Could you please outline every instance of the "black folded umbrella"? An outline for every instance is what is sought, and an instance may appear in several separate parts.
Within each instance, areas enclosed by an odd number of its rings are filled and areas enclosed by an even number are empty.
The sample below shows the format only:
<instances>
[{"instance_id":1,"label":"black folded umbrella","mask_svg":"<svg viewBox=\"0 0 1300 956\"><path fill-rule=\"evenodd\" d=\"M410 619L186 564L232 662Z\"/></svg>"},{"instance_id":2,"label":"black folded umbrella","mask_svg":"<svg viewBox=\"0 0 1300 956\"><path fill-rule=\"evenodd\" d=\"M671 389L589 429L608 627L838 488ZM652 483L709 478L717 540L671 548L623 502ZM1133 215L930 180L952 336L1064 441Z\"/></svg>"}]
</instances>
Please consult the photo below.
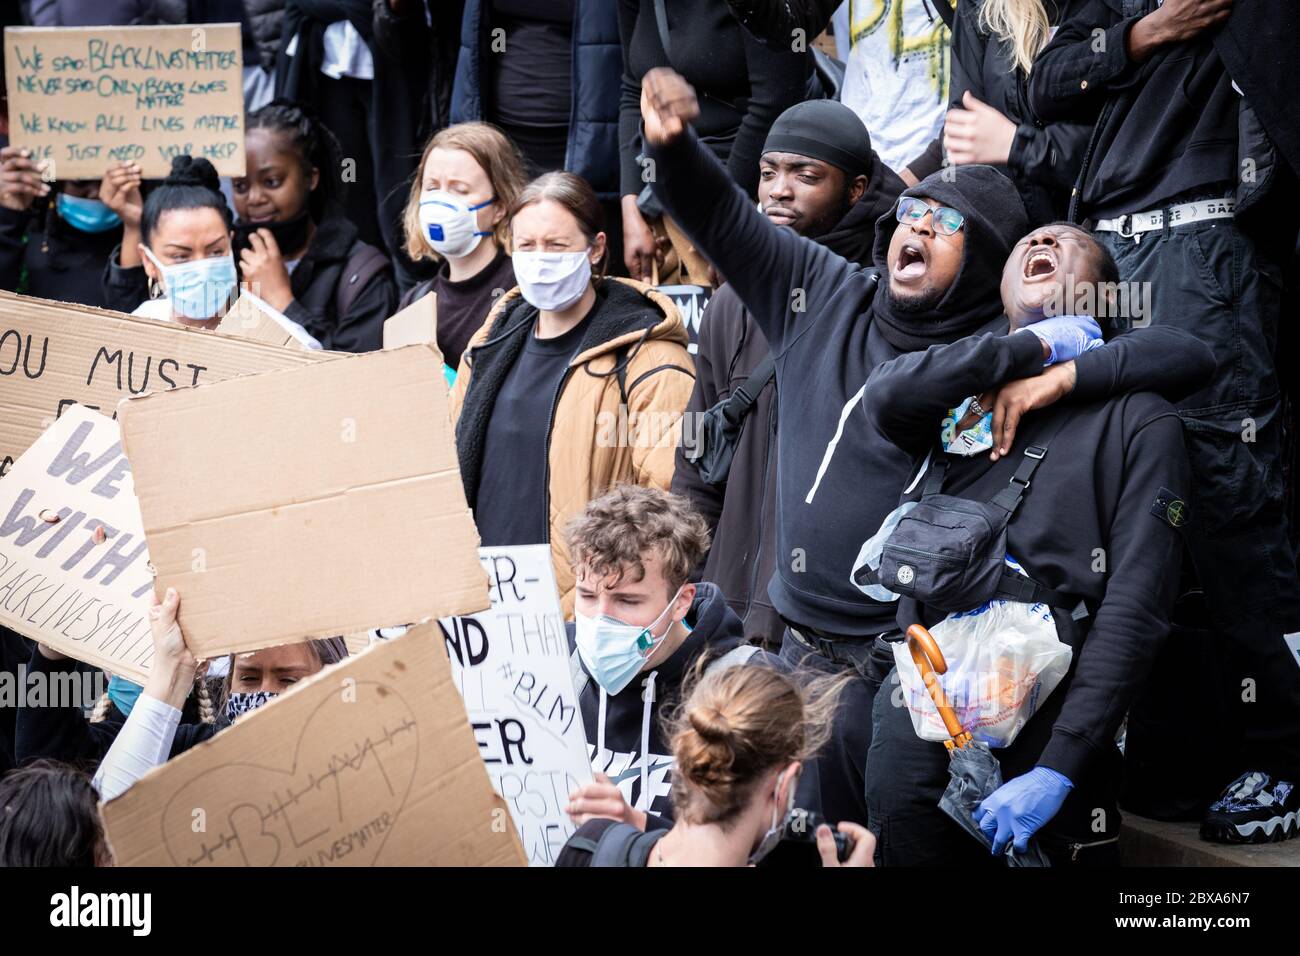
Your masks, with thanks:
<instances>
[{"instance_id":1,"label":"black folded umbrella","mask_svg":"<svg viewBox=\"0 0 1300 956\"><path fill-rule=\"evenodd\" d=\"M939 802L939 807L960 826L992 852L993 842L980 828L973 816L979 804L1002 785L1003 781L999 762L985 742L975 740L963 727L947 700L937 676L947 671L946 662L931 634L923 626L916 624L907 629L907 642L911 655L952 740L948 741L950 782ZM1040 845L1031 840L1025 853L1017 853L1010 844L1005 853L1007 866L1051 866Z\"/></svg>"},{"instance_id":2,"label":"black folded umbrella","mask_svg":"<svg viewBox=\"0 0 1300 956\"><path fill-rule=\"evenodd\" d=\"M939 802L940 808L991 852L992 841L976 822L974 814L980 803L1002 785L1003 781L999 762L987 745L972 739L963 745L954 745L950 751L950 782ZM1032 838L1026 852L1018 853L1009 845L1005 853L1007 865L1021 867L1036 867L1051 866L1047 856Z\"/></svg>"}]
</instances>

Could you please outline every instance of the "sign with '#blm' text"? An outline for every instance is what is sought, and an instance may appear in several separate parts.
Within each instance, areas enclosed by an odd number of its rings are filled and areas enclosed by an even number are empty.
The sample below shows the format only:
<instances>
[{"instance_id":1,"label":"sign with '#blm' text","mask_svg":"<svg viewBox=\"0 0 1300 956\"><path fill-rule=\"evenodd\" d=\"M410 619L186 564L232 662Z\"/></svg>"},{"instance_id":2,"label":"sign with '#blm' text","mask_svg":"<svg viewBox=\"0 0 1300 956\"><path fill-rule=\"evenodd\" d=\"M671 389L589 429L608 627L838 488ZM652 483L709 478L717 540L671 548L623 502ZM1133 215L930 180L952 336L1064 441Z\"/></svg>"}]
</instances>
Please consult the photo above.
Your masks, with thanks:
<instances>
[{"instance_id":1,"label":"sign with '#blm' text","mask_svg":"<svg viewBox=\"0 0 1300 956\"><path fill-rule=\"evenodd\" d=\"M516 835L478 757L465 712L450 685L449 667L434 625L426 624L296 683L288 692L238 720L213 738L156 768L103 808L105 827L119 866L519 866L524 862Z\"/></svg>"},{"instance_id":2,"label":"sign with '#blm' text","mask_svg":"<svg viewBox=\"0 0 1300 956\"><path fill-rule=\"evenodd\" d=\"M564 809L570 791L592 779L583 720L570 673L569 650L548 545L479 548L480 561L488 574L491 609L474 615L441 619L453 680L462 695L480 753L496 792L506 801L531 866L551 866L574 828Z\"/></svg>"},{"instance_id":3,"label":"sign with '#blm' text","mask_svg":"<svg viewBox=\"0 0 1300 956\"><path fill-rule=\"evenodd\" d=\"M209 159L221 175L242 176L245 170L241 32L239 24L199 24L172 26L53 27L7 28L4 33L11 145L29 148L35 159L47 161L47 179L99 179L110 166L122 162L139 163L146 178L160 178L169 173L172 157L184 154Z\"/></svg>"},{"instance_id":4,"label":"sign with '#blm' text","mask_svg":"<svg viewBox=\"0 0 1300 956\"><path fill-rule=\"evenodd\" d=\"M0 482L0 624L63 653L142 683L147 675L153 652L148 615L153 580L129 464L123 453L116 421L74 404L28 449Z\"/></svg>"}]
</instances>

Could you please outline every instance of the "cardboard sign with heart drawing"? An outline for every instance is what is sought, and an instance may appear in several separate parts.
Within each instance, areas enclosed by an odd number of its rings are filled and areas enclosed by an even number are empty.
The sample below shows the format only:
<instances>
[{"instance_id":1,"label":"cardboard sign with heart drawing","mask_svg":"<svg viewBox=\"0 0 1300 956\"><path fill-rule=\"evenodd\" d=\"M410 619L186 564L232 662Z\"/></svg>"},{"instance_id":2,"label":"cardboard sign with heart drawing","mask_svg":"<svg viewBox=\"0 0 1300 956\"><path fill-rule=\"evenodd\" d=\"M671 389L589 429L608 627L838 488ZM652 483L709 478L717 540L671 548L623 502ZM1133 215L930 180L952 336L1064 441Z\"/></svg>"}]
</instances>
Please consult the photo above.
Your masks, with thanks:
<instances>
[{"instance_id":1,"label":"cardboard sign with heart drawing","mask_svg":"<svg viewBox=\"0 0 1300 956\"><path fill-rule=\"evenodd\" d=\"M197 866L361 866L376 865L521 866L527 862L505 803L493 791L461 699L454 686L438 625L428 622L301 682L291 691L239 719L230 728L154 770L102 810L118 865Z\"/></svg>"}]
</instances>

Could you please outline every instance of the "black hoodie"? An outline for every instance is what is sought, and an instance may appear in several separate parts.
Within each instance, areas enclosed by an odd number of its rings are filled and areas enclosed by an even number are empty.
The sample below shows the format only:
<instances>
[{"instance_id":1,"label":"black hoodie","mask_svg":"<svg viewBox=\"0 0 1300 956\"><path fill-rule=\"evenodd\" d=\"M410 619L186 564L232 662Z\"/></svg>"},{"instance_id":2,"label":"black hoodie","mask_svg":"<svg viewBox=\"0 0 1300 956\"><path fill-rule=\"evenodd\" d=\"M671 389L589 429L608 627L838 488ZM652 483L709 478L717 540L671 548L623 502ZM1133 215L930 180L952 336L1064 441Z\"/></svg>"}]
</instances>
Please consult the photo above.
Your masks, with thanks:
<instances>
[{"instance_id":1,"label":"black hoodie","mask_svg":"<svg viewBox=\"0 0 1300 956\"><path fill-rule=\"evenodd\" d=\"M768 590L775 608L786 620L833 635L867 637L894 630L894 606L870 601L851 583L850 573L861 546L894 507L913 470L912 458L867 425L859 400L871 370L907 351L955 339L1002 322L999 292L1002 264L1025 228L1025 214L1014 184L990 167L962 166L951 183L936 174L904 193L929 196L961 211L967 217L965 251L960 275L929 322L912 323L913 315L880 317L877 271L850 263L820 244L769 223L689 130L671 145L648 147L658 172L653 188L668 213L727 278L768 339L776 358L778 417L786 426L778 430L777 536L779 561ZM1165 391L1186 387L1187 370L1176 360L1180 350L1194 346L1190 336L1172 336L1153 326L1076 359L1075 401L1123 393L1138 387ZM887 215L877 225L877 263L882 265L892 231Z\"/></svg>"},{"instance_id":2,"label":"black hoodie","mask_svg":"<svg viewBox=\"0 0 1300 956\"><path fill-rule=\"evenodd\" d=\"M714 538L701 578L721 586L730 606L742 617L747 638L770 645L779 644L784 626L766 593L775 569L776 486L775 389L769 385L760 392L739 436L729 479L723 487L706 483L685 456L685 446L679 449L671 490L688 498L709 523ZM729 397L770 353L766 337L728 284L713 295L701 325L696 360L696 382L686 415L698 415ZM871 266L877 220L890 212L905 184L873 152L867 191L842 219L816 241L842 257L863 266Z\"/></svg>"},{"instance_id":3,"label":"black hoodie","mask_svg":"<svg viewBox=\"0 0 1300 956\"><path fill-rule=\"evenodd\" d=\"M978 329L1002 314L999 286L1003 267L1017 241L1029 231L1026 214L1015 185L992 166L970 165L955 169L951 182L944 178L948 171L931 176L901 194L907 197L925 197L963 213L965 241L958 276L941 299L931 310L902 312L894 307L886 281L873 304L873 315L885 339L901 352L913 351L952 341ZM873 252L874 265L882 277L888 273L887 254L894 230L889 227L893 218L878 223Z\"/></svg>"},{"instance_id":4,"label":"black hoodie","mask_svg":"<svg viewBox=\"0 0 1300 956\"><path fill-rule=\"evenodd\" d=\"M720 590L713 584L701 583L685 621L690 633L678 650L653 670L636 678L617 695L607 696L583 666L587 679L579 697L593 767L609 776L619 786L631 807L647 810L642 795L643 770L651 796L648 828L670 824L673 816L669 797L674 760L661 719L677 702L682 682L702 653L716 659L745 643L740 619L727 605ZM600 705L603 694L607 698L603 734L604 749L596 756L601 736ZM750 661L782 666L777 658L757 651ZM575 651L574 624L567 624L570 652ZM642 693L649 686L652 693Z\"/></svg>"}]
</instances>

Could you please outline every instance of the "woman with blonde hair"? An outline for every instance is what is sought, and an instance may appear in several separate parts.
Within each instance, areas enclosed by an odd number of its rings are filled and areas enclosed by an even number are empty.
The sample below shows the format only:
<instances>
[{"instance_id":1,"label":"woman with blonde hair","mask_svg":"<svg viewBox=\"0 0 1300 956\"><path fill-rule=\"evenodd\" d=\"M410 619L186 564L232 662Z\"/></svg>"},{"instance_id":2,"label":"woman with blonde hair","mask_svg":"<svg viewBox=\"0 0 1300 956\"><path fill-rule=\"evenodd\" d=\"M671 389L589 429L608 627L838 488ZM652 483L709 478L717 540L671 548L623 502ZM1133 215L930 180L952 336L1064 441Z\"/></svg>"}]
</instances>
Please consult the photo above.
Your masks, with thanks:
<instances>
[{"instance_id":1,"label":"woman with blonde hair","mask_svg":"<svg viewBox=\"0 0 1300 956\"><path fill-rule=\"evenodd\" d=\"M436 295L437 343L449 368L456 369L470 337L482 324L495 300L516 284L511 259L507 251L508 213L526 183L523 161L517 149L499 128L483 122L467 122L448 127L435 134L425 147L404 213L405 251L412 261L439 261L438 273L407 290L400 303L402 309L432 292Z\"/></svg>"},{"instance_id":2,"label":"woman with blonde hair","mask_svg":"<svg viewBox=\"0 0 1300 956\"><path fill-rule=\"evenodd\" d=\"M683 702L668 721L676 767L672 782L673 828L636 833L635 828L605 819L588 820L573 834L558 858L556 866L743 866L757 863L777 846L793 815L796 789L804 765L827 741L833 714L847 679L841 675L804 681L765 665L749 664L710 669L702 658L683 690ZM823 866L871 866L875 840L863 826L842 820L836 829L853 842L846 859L842 863L831 828L822 823L815 836Z\"/></svg>"},{"instance_id":3,"label":"woman with blonde hair","mask_svg":"<svg viewBox=\"0 0 1300 956\"><path fill-rule=\"evenodd\" d=\"M956 5L951 52L951 107L945 121L942 144L951 165L986 164L1004 168L1016 184L1033 226L1064 218L1092 128L1070 123L1044 124L1036 119L1028 103L1027 83L1033 62L1062 18L1063 0L964 0ZM938 143L932 149L935 168L939 164Z\"/></svg>"}]
</instances>

